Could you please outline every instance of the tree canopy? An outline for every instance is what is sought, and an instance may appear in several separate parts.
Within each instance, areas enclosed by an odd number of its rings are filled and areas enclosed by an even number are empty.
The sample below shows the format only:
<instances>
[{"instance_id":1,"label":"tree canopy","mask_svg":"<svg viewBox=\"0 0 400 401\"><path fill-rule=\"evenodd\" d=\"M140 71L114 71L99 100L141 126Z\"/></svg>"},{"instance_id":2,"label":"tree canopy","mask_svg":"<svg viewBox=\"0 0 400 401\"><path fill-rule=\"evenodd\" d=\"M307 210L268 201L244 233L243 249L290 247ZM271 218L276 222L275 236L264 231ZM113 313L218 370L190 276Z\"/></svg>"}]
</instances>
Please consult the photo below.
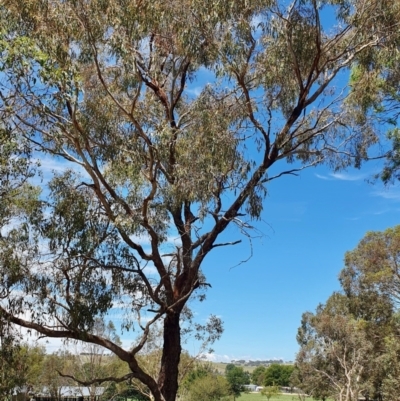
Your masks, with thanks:
<instances>
[{"instance_id":1,"label":"tree canopy","mask_svg":"<svg viewBox=\"0 0 400 401\"><path fill-rule=\"evenodd\" d=\"M229 394L233 395L233 398L239 397L244 390L244 385L249 384L250 382L250 376L249 372L244 371L243 367L236 366L233 364L226 364L225 375L227 381L229 385Z\"/></svg>"},{"instance_id":2,"label":"tree canopy","mask_svg":"<svg viewBox=\"0 0 400 401\"><path fill-rule=\"evenodd\" d=\"M293 371L293 365L271 364L265 371L263 375L263 385L268 386L286 386L284 387L290 386L290 377Z\"/></svg>"},{"instance_id":3,"label":"tree canopy","mask_svg":"<svg viewBox=\"0 0 400 401\"><path fill-rule=\"evenodd\" d=\"M209 285L203 263L210 251L235 244L251 229L251 219L260 219L269 181L324 163L337 170L352 165L358 168L380 136L379 126L346 102L350 93L338 75L360 64L361 56L398 38L397 19L391 2L378 0L296 1L289 5L277 0L213 1L179 0L157 2L146 0L3 0L0 7L0 117L13 157L1 158L1 173L10 183L0 197L13 200L4 215L12 217L12 225L2 218L0 245L0 320L36 331L42 336L79 340L107 348L129 366L129 374L112 378L117 382L135 378L145 385L156 401L173 401L177 395L182 335L192 328L209 343L221 336L222 322L213 315L205 325L191 324L192 315L186 303L193 297L204 299L204 291ZM131 350L94 331L96 319L105 316L115 308L125 311L123 329L139 333ZM140 362L140 356L157 322L162 321L162 345L157 377L150 375ZM42 170L41 195L33 185L20 193L30 201L19 203L10 193L31 178L31 159L49 160L60 168L51 176ZM237 238L218 240L229 225L237 227ZM321 14L327 9L336 17L329 27L321 23ZM203 76L208 81L197 94L192 83ZM84 383L101 382L111 378L100 377Z\"/></svg>"},{"instance_id":4,"label":"tree canopy","mask_svg":"<svg viewBox=\"0 0 400 401\"><path fill-rule=\"evenodd\" d=\"M200 363L186 375L180 388L180 398L195 401L217 401L226 398L230 393L230 388L228 380L223 376L219 374L216 370L212 368L212 364Z\"/></svg>"},{"instance_id":5,"label":"tree canopy","mask_svg":"<svg viewBox=\"0 0 400 401\"><path fill-rule=\"evenodd\" d=\"M345 266L340 275L342 292L333 294L325 304L319 306L315 313L304 313L297 337L300 347L296 360L296 368L292 376L292 383L319 400L333 397L345 401L357 400L360 395L371 399L388 400L395 398L400 385L398 377L399 367L398 349L399 319L397 277L398 240L399 226L380 232L368 232L354 250L345 254Z\"/></svg>"}]
</instances>

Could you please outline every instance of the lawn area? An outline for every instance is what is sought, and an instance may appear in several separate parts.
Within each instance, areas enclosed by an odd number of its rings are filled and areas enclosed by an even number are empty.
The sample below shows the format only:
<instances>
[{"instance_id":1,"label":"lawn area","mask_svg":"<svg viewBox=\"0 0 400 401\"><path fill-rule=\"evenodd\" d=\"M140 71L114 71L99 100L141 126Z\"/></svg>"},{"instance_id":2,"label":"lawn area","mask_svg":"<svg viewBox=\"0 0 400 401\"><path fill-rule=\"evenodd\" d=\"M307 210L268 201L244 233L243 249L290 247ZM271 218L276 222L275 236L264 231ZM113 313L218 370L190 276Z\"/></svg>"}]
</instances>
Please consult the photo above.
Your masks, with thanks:
<instances>
[{"instance_id":1,"label":"lawn area","mask_svg":"<svg viewBox=\"0 0 400 401\"><path fill-rule=\"evenodd\" d=\"M266 396L263 396L259 393L243 393L240 397L235 400L238 401L268 401L267 398ZM299 400L298 396L295 394L282 394L277 397L271 397L269 401L294 401ZM307 397L306 400L309 401L313 400L311 397Z\"/></svg>"}]
</instances>

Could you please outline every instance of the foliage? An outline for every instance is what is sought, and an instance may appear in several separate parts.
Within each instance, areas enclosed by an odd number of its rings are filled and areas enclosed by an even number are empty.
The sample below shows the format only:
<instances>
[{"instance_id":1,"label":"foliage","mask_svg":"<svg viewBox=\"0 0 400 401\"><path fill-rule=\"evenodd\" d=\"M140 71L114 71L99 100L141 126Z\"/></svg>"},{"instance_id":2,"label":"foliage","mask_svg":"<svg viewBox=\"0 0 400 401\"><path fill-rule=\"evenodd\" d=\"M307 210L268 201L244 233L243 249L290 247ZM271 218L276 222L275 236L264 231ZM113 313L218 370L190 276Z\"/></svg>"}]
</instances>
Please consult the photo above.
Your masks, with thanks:
<instances>
[{"instance_id":1,"label":"foliage","mask_svg":"<svg viewBox=\"0 0 400 401\"><path fill-rule=\"evenodd\" d=\"M60 375L61 372L67 372L72 373L72 362L74 357L68 353L60 351L46 355L44 360L40 377L36 384L35 391L41 392L45 386L48 392L53 399L60 399L60 391L62 386L76 385L76 382Z\"/></svg>"},{"instance_id":2,"label":"foliage","mask_svg":"<svg viewBox=\"0 0 400 401\"><path fill-rule=\"evenodd\" d=\"M0 399L10 399L11 392L16 389L22 392L32 391L35 385L40 381L40 377L42 373L44 357L44 348L39 346L31 346L27 344L15 342L15 336L4 336L0 337Z\"/></svg>"},{"instance_id":3,"label":"foliage","mask_svg":"<svg viewBox=\"0 0 400 401\"><path fill-rule=\"evenodd\" d=\"M183 399L191 401L217 401L227 396L230 392L230 387L226 378L216 373L210 365L199 365L187 375L181 387L180 394Z\"/></svg>"},{"instance_id":4,"label":"foliage","mask_svg":"<svg viewBox=\"0 0 400 401\"><path fill-rule=\"evenodd\" d=\"M260 396L260 393L242 393L240 400L241 401L266 401L266 397L262 396ZM293 394L286 394L282 393L277 396L270 399L270 401L293 401L298 399L297 395ZM304 397L303 400L312 401L313 399L314 398L308 397Z\"/></svg>"},{"instance_id":5,"label":"foliage","mask_svg":"<svg viewBox=\"0 0 400 401\"><path fill-rule=\"evenodd\" d=\"M385 40L385 45L381 50L372 47L358 57L351 74L351 94L348 100L350 106L354 108L360 120L371 117L387 128L387 136L393 145L386 153L386 162L382 172L376 175L386 183L399 179L400 156L399 149L400 141L398 128L399 116L399 103L400 97L399 90L400 76L398 47L400 42L400 38L398 34L389 35ZM397 2L388 2L384 1L378 5L384 10L385 18L377 20L373 29L386 29L381 24L385 25L398 23L400 16L400 8Z\"/></svg>"},{"instance_id":6,"label":"foliage","mask_svg":"<svg viewBox=\"0 0 400 401\"><path fill-rule=\"evenodd\" d=\"M249 372L244 371L242 367L235 366L234 364L226 364L225 377L229 384L229 392L234 398L239 396L244 390L244 385L250 383L250 377Z\"/></svg>"},{"instance_id":7,"label":"foliage","mask_svg":"<svg viewBox=\"0 0 400 401\"><path fill-rule=\"evenodd\" d=\"M88 388L90 397L94 399L98 393L97 388L100 386L94 381L98 378L114 377L115 375L122 376L128 373L125 364L121 364L119 360L113 356L107 353L105 348L96 344L81 342L75 345L73 354L71 357L69 366L64 366L56 371L63 377L72 379L79 384L85 385L89 383ZM121 345L121 341L116 331L114 324L110 320L107 324L104 320L97 318L93 327L93 333L114 342L115 343ZM110 381L103 381L101 385L107 388L107 393L111 398L121 392L126 391L126 385L122 384L118 384L109 389ZM115 390L113 394L111 390Z\"/></svg>"},{"instance_id":8,"label":"foliage","mask_svg":"<svg viewBox=\"0 0 400 401\"><path fill-rule=\"evenodd\" d=\"M349 297L353 295L366 295L369 291L372 297L373 292L381 294L384 298L392 298L396 304L400 299L400 269L399 265L400 235L400 226L388 229L382 232L368 232L353 251L345 253L345 267L341 273L340 278L341 283L346 293Z\"/></svg>"},{"instance_id":9,"label":"foliage","mask_svg":"<svg viewBox=\"0 0 400 401\"><path fill-rule=\"evenodd\" d=\"M378 364L380 369L382 369L383 375L382 381L380 389L383 397L386 400L393 400L397 398L399 393L400 387L400 382L399 378L400 370L400 349L398 340L398 336L393 335L385 337L385 347L382 354L378 360Z\"/></svg>"},{"instance_id":10,"label":"foliage","mask_svg":"<svg viewBox=\"0 0 400 401\"><path fill-rule=\"evenodd\" d=\"M3 199L10 199L4 222L18 210L18 217L0 239L0 319L47 336L75 340L106 348L126 364L128 372L121 376L92 378L87 384L133 379L141 383L156 401L174 401L178 390L182 338L190 332L209 345L222 334L222 323L215 315L204 325L194 323L187 302L194 297L203 300L209 284L202 264L210 251L239 243L241 233L249 237L250 219L260 219L269 181L324 163L335 169L360 165L381 134L367 117L361 121L344 101L348 92L335 77L351 68L368 50L381 48L399 30L391 24L391 9L377 0L305 1L295 2L288 8L280 0L221 1L174 0L169 2L110 0L3 0L0 9L0 120L8 142L27 157L1 159L5 177L13 177ZM122 329L135 331L137 338L132 349L125 349L117 342L95 332L96 322L118 307L124 314ZM146 344L158 323L163 331L157 373L149 373L141 362ZM43 194L31 187L29 159L32 146L37 157L59 167L58 173L42 172ZM324 27L319 16L327 7L336 17L333 29ZM237 228L237 236L225 243L217 240L229 225ZM21 192L31 202L22 202L10 194L24 182L31 189ZM192 82L206 75L209 82L195 95ZM29 318L20 318L28 310Z\"/></svg>"},{"instance_id":11,"label":"foliage","mask_svg":"<svg viewBox=\"0 0 400 401\"><path fill-rule=\"evenodd\" d=\"M296 359L297 365L304 376L305 381L301 388L309 394L318 398L324 399L330 397L343 401L356 401L361 393L366 387L362 374L369 356L372 349L372 344L367 337L362 320L353 318L342 308L340 294L334 294L324 306L319 306L315 315L308 313L303 315L302 324L298 334L298 341L301 347Z\"/></svg>"},{"instance_id":12,"label":"foliage","mask_svg":"<svg viewBox=\"0 0 400 401\"><path fill-rule=\"evenodd\" d=\"M273 386L268 386L264 387L261 391L261 395L266 397L268 401L273 397L275 397L275 398L279 396L279 387L275 385L271 385Z\"/></svg>"},{"instance_id":13,"label":"foliage","mask_svg":"<svg viewBox=\"0 0 400 401\"><path fill-rule=\"evenodd\" d=\"M272 364L265 370L264 377L263 385L268 386L290 386L290 378L294 368L292 365Z\"/></svg>"},{"instance_id":14,"label":"foliage","mask_svg":"<svg viewBox=\"0 0 400 401\"><path fill-rule=\"evenodd\" d=\"M255 368L251 374L251 379L252 383L258 385L258 386L262 386L264 383L265 372L267 368L264 366L257 366L259 367Z\"/></svg>"},{"instance_id":15,"label":"foliage","mask_svg":"<svg viewBox=\"0 0 400 401\"><path fill-rule=\"evenodd\" d=\"M215 375L218 373L213 368L211 364L198 364L195 368L190 371L185 377L182 384L182 387L187 388L189 388L197 379L211 375Z\"/></svg>"},{"instance_id":16,"label":"foliage","mask_svg":"<svg viewBox=\"0 0 400 401\"><path fill-rule=\"evenodd\" d=\"M346 253L345 266L340 275L340 281L344 293L334 293L325 304L318 307L316 313L305 313L298 334L298 341L301 347L296 360L296 368L291 378L291 382L316 398L323 399L335 396L343 400L355 400L361 394L372 399L391 400L399 387L398 373L399 367L398 351L395 342L399 332L398 309L399 290L397 280L397 261L399 249L399 226L380 232L368 232L353 251Z\"/></svg>"}]
</instances>

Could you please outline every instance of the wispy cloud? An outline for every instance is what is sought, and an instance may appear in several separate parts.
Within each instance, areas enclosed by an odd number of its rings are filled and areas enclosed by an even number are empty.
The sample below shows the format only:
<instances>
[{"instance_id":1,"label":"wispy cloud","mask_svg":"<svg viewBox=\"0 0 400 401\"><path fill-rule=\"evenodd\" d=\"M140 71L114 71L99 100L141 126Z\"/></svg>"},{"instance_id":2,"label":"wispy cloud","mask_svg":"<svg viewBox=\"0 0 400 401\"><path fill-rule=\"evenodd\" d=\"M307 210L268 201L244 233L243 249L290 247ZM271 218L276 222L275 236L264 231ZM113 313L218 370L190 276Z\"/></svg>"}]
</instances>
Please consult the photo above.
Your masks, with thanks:
<instances>
[{"instance_id":1,"label":"wispy cloud","mask_svg":"<svg viewBox=\"0 0 400 401\"><path fill-rule=\"evenodd\" d=\"M364 174L357 174L339 173L331 173L330 176L331 176L335 179L345 181L357 181L362 180L366 178L366 175Z\"/></svg>"},{"instance_id":2,"label":"wispy cloud","mask_svg":"<svg viewBox=\"0 0 400 401\"><path fill-rule=\"evenodd\" d=\"M332 178L330 178L330 177L318 174L315 174L316 177L323 180L332 180Z\"/></svg>"},{"instance_id":3,"label":"wispy cloud","mask_svg":"<svg viewBox=\"0 0 400 401\"><path fill-rule=\"evenodd\" d=\"M43 158L37 159L40 164L41 169L45 171L46 172L62 172L74 166L71 166L71 163L68 163L63 160L56 160L55 158L45 157Z\"/></svg>"},{"instance_id":4,"label":"wispy cloud","mask_svg":"<svg viewBox=\"0 0 400 401\"><path fill-rule=\"evenodd\" d=\"M396 200L396 201L400 200L400 190L398 189L388 188L390 189L384 190L380 190L374 191L370 194L373 196L380 197L384 199L391 200Z\"/></svg>"},{"instance_id":5,"label":"wispy cloud","mask_svg":"<svg viewBox=\"0 0 400 401\"><path fill-rule=\"evenodd\" d=\"M323 180L331 180L350 181L357 181L365 179L368 176L365 174L359 174L339 173L331 173L327 175L315 174L316 177Z\"/></svg>"},{"instance_id":6,"label":"wispy cloud","mask_svg":"<svg viewBox=\"0 0 400 401\"><path fill-rule=\"evenodd\" d=\"M233 359L227 355L223 355L212 353L204 353L200 355L200 357L201 359L212 362L229 362Z\"/></svg>"},{"instance_id":7,"label":"wispy cloud","mask_svg":"<svg viewBox=\"0 0 400 401\"><path fill-rule=\"evenodd\" d=\"M228 362L241 360L248 361L253 360L251 361L262 360L274 360L279 361L285 359L282 357L275 357L277 356L272 357L258 358L260 357L255 358L250 355L232 356L234 355L225 355L213 353L204 353L199 356L203 359L212 362Z\"/></svg>"}]
</instances>

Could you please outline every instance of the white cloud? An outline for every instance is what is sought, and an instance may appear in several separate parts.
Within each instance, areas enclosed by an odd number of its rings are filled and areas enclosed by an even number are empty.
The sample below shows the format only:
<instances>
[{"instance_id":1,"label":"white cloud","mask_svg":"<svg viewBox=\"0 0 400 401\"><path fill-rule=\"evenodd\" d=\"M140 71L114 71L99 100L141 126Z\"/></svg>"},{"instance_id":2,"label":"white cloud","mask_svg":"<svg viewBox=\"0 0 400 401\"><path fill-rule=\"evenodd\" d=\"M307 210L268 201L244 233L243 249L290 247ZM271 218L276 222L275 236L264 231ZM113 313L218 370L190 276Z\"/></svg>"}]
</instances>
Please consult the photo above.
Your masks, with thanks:
<instances>
[{"instance_id":1,"label":"white cloud","mask_svg":"<svg viewBox=\"0 0 400 401\"><path fill-rule=\"evenodd\" d=\"M332 179L327 176L322 175L318 174L315 174L316 177L320 179L326 180L330 180Z\"/></svg>"},{"instance_id":2,"label":"white cloud","mask_svg":"<svg viewBox=\"0 0 400 401\"><path fill-rule=\"evenodd\" d=\"M317 174L316 172L315 176L320 179L325 180L330 180L351 181L357 181L365 179L367 175L365 174L358 174L338 173L330 173L329 175L325 175Z\"/></svg>"},{"instance_id":3,"label":"white cloud","mask_svg":"<svg viewBox=\"0 0 400 401\"><path fill-rule=\"evenodd\" d=\"M227 355L223 355L212 353L204 353L200 355L200 359L212 362L229 362L233 359Z\"/></svg>"},{"instance_id":4,"label":"white cloud","mask_svg":"<svg viewBox=\"0 0 400 401\"><path fill-rule=\"evenodd\" d=\"M396 200L396 201L400 200L400 190L390 188L386 190L380 190L372 192L371 195L374 196L379 197L390 200Z\"/></svg>"},{"instance_id":5,"label":"white cloud","mask_svg":"<svg viewBox=\"0 0 400 401\"><path fill-rule=\"evenodd\" d=\"M332 176L334 179L346 181L356 181L364 179L367 176L364 174L356 174L340 173L331 173L330 176Z\"/></svg>"},{"instance_id":6,"label":"white cloud","mask_svg":"<svg viewBox=\"0 0 400 401\"><path fill-rule=\"evenodd\" d=\"M40 165L41 169L46 172L62 172L69 168L74 167L69 163L68 163L63 160L48 157L44 157L36 160L40 163Z\"/></svg>"}]
</instances>

